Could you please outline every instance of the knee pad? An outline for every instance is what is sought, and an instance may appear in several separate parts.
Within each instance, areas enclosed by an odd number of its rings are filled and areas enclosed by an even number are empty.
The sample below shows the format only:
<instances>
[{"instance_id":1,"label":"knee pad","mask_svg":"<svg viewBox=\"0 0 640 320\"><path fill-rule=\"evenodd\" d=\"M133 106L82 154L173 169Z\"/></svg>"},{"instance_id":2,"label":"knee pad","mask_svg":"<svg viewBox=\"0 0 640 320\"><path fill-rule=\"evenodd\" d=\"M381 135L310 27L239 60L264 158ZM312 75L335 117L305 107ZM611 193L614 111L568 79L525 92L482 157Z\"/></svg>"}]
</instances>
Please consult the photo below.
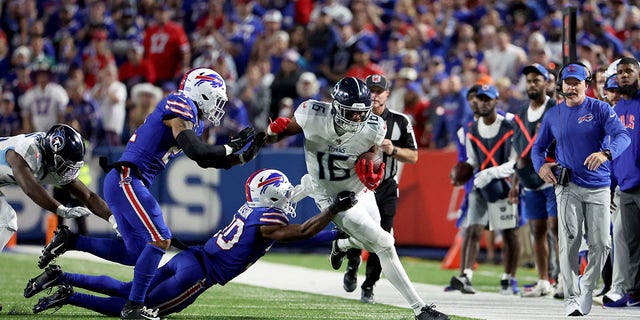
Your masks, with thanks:
<instances>
[{"instance_id":1,"label":"knee pad","mask_svg":"<svg viewBox=\"0 0 640 320\"><path fill-rule=\"evenodd\" d=\"M0 205L0 228L6 228L15 232L18 230L17 220L17 216L15 210L5 202L4 205Z\"/></svg>"}]
</instances>

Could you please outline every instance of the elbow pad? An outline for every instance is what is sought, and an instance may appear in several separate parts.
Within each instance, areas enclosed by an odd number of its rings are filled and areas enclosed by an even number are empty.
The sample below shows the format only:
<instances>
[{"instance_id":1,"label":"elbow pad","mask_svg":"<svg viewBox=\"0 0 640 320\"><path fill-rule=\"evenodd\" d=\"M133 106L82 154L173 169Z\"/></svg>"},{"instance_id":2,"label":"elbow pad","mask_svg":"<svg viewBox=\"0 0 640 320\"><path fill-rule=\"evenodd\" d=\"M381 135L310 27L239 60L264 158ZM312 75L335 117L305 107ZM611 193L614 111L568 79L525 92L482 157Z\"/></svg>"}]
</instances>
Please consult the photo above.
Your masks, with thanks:
<instances>
[{"instance_id":1,"label":"elbow pad","mask_svg":"<svg viewBox=\"0 0 640 320\"><path fill-rule=\"evenodd\" d=\"M217 158L222 158L226 156L226 150L224 146L212 145L203 142L196 134L193 130L182 130L176 138L177 146L191 159L197 162L200 162L210 160Z\"/></svg>"}]
</instances>

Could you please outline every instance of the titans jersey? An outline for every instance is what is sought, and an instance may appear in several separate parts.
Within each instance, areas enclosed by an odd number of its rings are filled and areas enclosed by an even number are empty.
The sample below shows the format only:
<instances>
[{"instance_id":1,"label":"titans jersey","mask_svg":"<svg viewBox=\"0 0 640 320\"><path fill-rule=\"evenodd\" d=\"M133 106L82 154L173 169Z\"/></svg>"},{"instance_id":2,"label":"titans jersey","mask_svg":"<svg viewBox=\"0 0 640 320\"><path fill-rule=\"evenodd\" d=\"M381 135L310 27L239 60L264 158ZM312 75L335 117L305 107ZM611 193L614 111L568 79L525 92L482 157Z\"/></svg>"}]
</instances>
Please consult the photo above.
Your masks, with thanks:
<instances>
[{"instance_id":1,"label":"titans jersey","mask_svg":"<svg viewBox=\"0 0 640 320\"><path fill-rule=\"evenodd\" d=\"M202 121L198 119L198 110L195 104L182 93L178 91L170 94L164 99L158 103L153 111L131 137L123 154L119 161L126 161L135 164L142 175L141 178L145 185L149 186L157 174L165 168L168 162L182 151L178 147L171 128L163 123L163 120L177 117L194 124L194 130L199 137L203 131Z\"/></svg>"},{"instance_id":2,"label":"titans jersey","mask_svg":"<svg viewBox=\"0 0 640 320\"><path fill-rule=\"evenodd\" d=\"M232 222L223 229L219 231L203 245L205 265L207 270L207 277L214 280L217 284L223 285L243 272L259 259L267 253L275 241L261 236L260 227L264 225L288 225L289 221L286 215L280 210L273 208L250 208L246 203L236 213Z\"/></svg>"},{"instance_id":3,"label":"titans jersey","mask_svg":"<svg viewBox=\"0 0 640 320\"><path fill-rule=\"evenodd\" d=\"M42 184L50 184L55 185L60 183L49 175L46 175L46 170L43 164L42 157L42 153L38 145L39 140L45 136L45 132L37 132L35 133L25 134L9 137L4 137L0 138L0 187L17 184L13 174L12 169L6 161L6 151L13 150L23 158L33 173L34 177Z\"/></svg>"},{"instance_id":4,"label":"titans jersey","mask_svg":"<svg viewBox=\"0 0 640 320\"><path fill-rule=\"evenodd\" d=\"M341 191L353 191L357 193L366 188L360 181L355 172L355 163L359 155L367 151L374 145L379 146L384 138L386 131L385 121L380 117L373 114L369 116L363 129L357 133L347 132L340 136L336 133L334 121L334 111L331 104L314 100L307 100L300 105L295 112L295 118L297 122L303 129L305 140L305 159L307 166L307 170L314 182L324 188L323 196L334 198Z\"/></svg>"}]
</instances>

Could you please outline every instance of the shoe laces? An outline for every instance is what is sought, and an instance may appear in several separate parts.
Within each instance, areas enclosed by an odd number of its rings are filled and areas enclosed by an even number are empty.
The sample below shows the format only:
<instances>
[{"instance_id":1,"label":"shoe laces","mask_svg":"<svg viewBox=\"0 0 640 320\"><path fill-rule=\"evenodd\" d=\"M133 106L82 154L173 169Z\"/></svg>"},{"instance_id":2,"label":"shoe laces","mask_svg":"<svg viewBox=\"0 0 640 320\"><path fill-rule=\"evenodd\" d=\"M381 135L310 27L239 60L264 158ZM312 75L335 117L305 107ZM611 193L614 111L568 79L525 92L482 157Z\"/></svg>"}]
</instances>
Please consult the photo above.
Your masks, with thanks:
<instances>
[{"instance_id":1,"label":"shoe laces","mask_svg":"<svg viewBox=\"0 0 640 320\"><path fill-rule=\"evenodd\" d=\"M157 318L158 316L159 309L157 308L153 309L143 306L140 313L145 316L150 317Z\"/></svg>"},{"instance_id":2,"label":"shoe laces","mask_svg":"<svg viewBox=\"0 0 640 320\"><path fill-rule=\"evenodd\" d=\"M439 311L435 310L436 306L435 304L430 304L432 305L425 305L421 310L421 312L426 313L430 315L435 316L439 315L440 313Z\"/></svg>"}]
</instances>

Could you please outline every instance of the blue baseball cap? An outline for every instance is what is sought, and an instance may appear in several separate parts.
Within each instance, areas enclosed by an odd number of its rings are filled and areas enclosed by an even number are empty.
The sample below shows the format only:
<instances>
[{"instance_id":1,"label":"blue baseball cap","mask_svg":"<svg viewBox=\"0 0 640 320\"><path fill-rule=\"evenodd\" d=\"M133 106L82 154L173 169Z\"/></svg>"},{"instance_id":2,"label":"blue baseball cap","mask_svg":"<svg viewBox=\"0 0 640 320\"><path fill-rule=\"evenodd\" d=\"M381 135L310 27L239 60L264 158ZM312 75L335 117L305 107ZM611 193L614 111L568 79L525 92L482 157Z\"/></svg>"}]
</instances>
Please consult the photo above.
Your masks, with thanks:
<instances>
[{"instance_id":1,"label":"blue baseball cap","mask_svg":"<svg viewBox=\"0 0 640 320\"><path fill-rule=\"evenodd\" d=\"M619 88L619 86L617 82L617 75L615 74L607 78L606 82L604 86L604 89L607 90L615 89Z\"/></svg>"},{"instance_id":2,"label":"blue baseball cap","mask_svg":"<svg viewBox=\"0 0 640 320\"><path fill-rule=\"evenodd\" d=\"M526 75L532 72L535 72L541 75L546 79L544 80L549 80L549 73L547 69L543 66L537 63L528 66L524 68L522 74Z\"/></svg>"},{"instance_id":3,"label":"blue baseball cap","mask_svg":"<svg viewBox=\"0 0 640 320\"><path fill-rule=\"evenodd\" d=\"M588 74L586 68L583 66L578 64L572 63L565 66L562 72L561 78L562 80L566 80L568 78L575 78L580 81L583 81L588 78Z\"/></svg>"},{"instance_id":4,"label":"blue baseball cap","mask_svg":"<svg viewBox=\"0 0 640 320\"><path fill-rule=\"evenodd\" d=\"M477 92L477 96L484 95L490 98L491 99L496 99L500 96L496 87L491 85L484 85L479 88Z\"/></svg>"}]
</instances>

